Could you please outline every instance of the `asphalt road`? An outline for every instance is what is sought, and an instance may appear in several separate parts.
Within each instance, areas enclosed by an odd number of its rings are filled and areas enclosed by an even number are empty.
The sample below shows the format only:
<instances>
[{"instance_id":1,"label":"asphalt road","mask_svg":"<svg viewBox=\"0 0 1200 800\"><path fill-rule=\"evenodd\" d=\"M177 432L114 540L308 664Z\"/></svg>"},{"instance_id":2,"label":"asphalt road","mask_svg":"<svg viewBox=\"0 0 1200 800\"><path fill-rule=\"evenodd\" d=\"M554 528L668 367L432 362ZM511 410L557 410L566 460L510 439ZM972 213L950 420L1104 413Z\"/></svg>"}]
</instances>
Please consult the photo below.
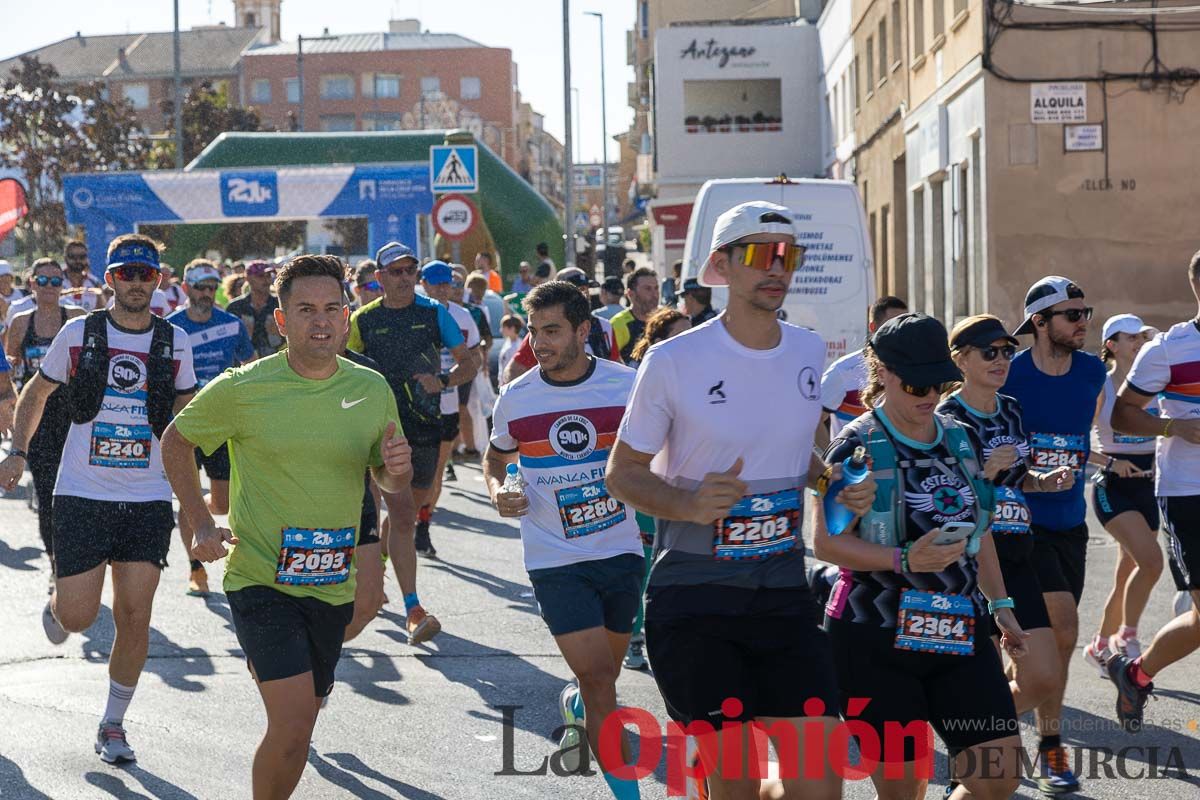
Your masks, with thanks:
<instances>
[{"instance_id":1,"label":"asphalt road","mask_svg":"<svg viewBox=\"0 0 1200 800\"><path fill-rule=\"evenodd\" d=\"M390 575L386 589L393 602L343 656L330 706L321 715L297 798L475 798L612 797L599 777L496 774L506 771L532 772L555 751L556 699L568 673L536 610L523 568L517 529L497 519L489 506L477 468L460 466L458 483L448 484L433 529L440 560L420 562L421 599L443 622L444 632L425 647L406 644L399 590ZM177 541L157 596L148 664L125 722L140 762L120 769L101 763L91 749L107 690L106 660L113 636L108 590L100 618L90 630L55 648L43 636L39 617L46 598L47 566L22 489L0 500L0 604L6 610L0 631L0 798L166 798L173 800L249 797L249 765L266 720L232 630L228 605L219 592L206 600L185 597L186 561ZM1159 678L1158 700L1146 712L1152 724L1134 739L1113 723L1113 691L1077 658L1073 660L1064 740L1080 760L1085 798L1200 798L1200 695L1197 691L1200 657L1194 655ZM1093 519L1088 587L1081 610L1084 631L1093 631L1107 590L1116 551ZM667 719L651 676L626 670L618 684L621 701ZM1141 625L1147 636L1169 618L1173 589L1164 577ZM641 782L643 798L666 797L665 770L661 763L655 775ZM869 781L847 782L846 798L873 798ZM945 763L928 794L941 798ZM1037 743L1026 719L1022 733L1030 749ZM1019 796L1039 797L1027 780ZM219 587L219 567L209 573Z\"/></svg>"}]
</instances>

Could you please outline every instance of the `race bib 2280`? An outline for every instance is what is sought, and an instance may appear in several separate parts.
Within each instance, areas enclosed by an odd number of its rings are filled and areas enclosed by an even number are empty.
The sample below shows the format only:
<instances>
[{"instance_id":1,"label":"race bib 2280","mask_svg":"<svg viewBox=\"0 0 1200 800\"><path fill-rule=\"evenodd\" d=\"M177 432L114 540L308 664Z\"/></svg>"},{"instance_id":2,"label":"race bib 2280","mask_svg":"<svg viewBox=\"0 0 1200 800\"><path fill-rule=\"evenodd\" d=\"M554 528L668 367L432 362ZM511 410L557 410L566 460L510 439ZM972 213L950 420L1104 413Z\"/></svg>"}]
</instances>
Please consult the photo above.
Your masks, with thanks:
<instances>
[{"instance_id":1,"label":"race bib 2280","mask_svg":"<svg viewBox=\"0 0 1200 800\"><path fill-rule=\"evenodd\" d=\"M626 506L608 494L605 481L602 479L588 484L563 488L557 491L555 496L565 535L568 539L593 534L611 527L625 520L627 516Z\"/></svg>"}]
</instances>

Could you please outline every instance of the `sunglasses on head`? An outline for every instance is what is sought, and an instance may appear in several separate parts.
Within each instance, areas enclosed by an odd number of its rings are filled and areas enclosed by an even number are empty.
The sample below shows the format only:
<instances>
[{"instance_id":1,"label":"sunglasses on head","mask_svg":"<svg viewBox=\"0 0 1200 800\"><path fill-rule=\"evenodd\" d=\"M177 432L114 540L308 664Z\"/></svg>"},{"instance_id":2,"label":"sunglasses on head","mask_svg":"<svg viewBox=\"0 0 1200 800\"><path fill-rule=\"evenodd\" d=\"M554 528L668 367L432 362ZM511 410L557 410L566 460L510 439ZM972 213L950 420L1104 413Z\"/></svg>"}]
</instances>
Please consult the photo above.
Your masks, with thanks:
<instances>
[{"instance_id":1,"label":"sunglasses on head","mask_svg":"<svg viewBox=\"0 0 1200 800\"><path fill-rule=\"evenodd\" d=\"M769 270L777 258L782 261L784 271L791 272L803 264L806 247L782 242L774 243L752 243L729 248L730 258L736 263L763 271ZM733 257L733 251L739 247L743 251L738 259Z\"/></svg>"},{"instance_id":2,"label":"sunglasses on head","mask_svg":"<svg viewBox=\"0 0 1200 800\"><path fill-rule=\"evenodd\" d=\"M358 288L370 291L382 291L381 284L376 280L358 284Z\"/></svg>"},{"instance_id":3,"label":"sunglasses on head","mask_svg":"<svg viewBox=\"0 0 1200 800\"><path fill-rule=\"evenodd\" d=\"M414 276L418 273L419 269L416 264L410 264L406 266L389 267L384 270L393 277L408 276Z\"/></svg>"},{"instance_id":4,"label":"sunglasses on head","mask_svg":"<svg viewBox=\"0 0 1200 800\"><path fill-rule=\"evenodd\" d=\"M1012 345L1006 345L1002 346L996 346L978 347L974 348L980 355L983 360L987 362L991 362L1002 356L1005 361L1012 361L1016 353L1016 347Z\"/></svg>"},{"instance_id":5,"label":"sunglasses on head","mask_svg":"<svg viewBox=\"0 0 1200 800\"><path fill-rule=\"evenodd\" d=\"M941 383L923 386L914 386L907 383L901 382L901 387L903 391L913 397L922 398L926 396L932 391L936 391L939 395L944 393L951 384L949 383Z\"/></svg>"},{"instance_id":6,"label":"sunglasses on head","mask_svg":"<svg viewBox=\"0 0 1200 800\"><path fill-rule=\"evenodd\" d=\"M1061 310L1046 311L1041 314L1047 320L1057 315L1062 315L1071 323L1077 323L1082 319L1091 320L1094 310L1091 306L1080 309L1076 308Z\"/></svg>"},{"instance_id":7,"label":"sunglasses on head","mask_svg":"<svg viewBox=\"0 0 1200 800\"><path fill-rule=\"evenodd\" d=\"M123 265L110 270L116 280L124 282L147 282L159 280L159 271L153 267L137 264L131 265Z\"/></svg>"},{"instance_id":8,"label":"sunglasses on head","mask_svg":"<svg viewBox=\"0 0 1200 800\"><path fill-rule=\"evenodd\" d=\"M38 275L33 279L37 286L42 287L50 286L57 287L61 287L65 280L60 276L54 276Z\"/></svg>"}]
</instances>

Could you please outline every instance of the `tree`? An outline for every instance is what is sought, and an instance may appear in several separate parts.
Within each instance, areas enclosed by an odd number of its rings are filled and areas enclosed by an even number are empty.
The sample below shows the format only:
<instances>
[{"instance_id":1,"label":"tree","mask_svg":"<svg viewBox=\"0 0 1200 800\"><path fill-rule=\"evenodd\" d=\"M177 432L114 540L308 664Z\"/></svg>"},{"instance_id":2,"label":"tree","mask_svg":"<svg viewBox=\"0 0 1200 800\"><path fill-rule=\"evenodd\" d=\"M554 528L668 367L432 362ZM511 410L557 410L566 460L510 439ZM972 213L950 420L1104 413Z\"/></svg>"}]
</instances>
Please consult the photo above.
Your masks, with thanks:
<instances>
[{"instance_id":1,"label":"tree","mask_svg":"<svg viewBox=\"0 0 1200 800\"><path fill-rule=\"evenodd\" d=\"M228 95L227 86L223 83L216 87L209 81L203 81L187 93L182 110L184 149L184 163L189 163L222 132L251 132L265 130L258 112L251 107L243 108L232 104ZM154 168L171 169L175 166L174 109L173 100L163 100L160 105L164 118L172 120L167 137L155 150Z\"/></svg>"},{"instance_id":2,"label":"tree","mask_svg":"<svg viewBox=\"0 0 1200 800\"><path fill-rule=\"evenodd\" d=\"M35 57L21 56L20 63L0 84L0 165L19 171L25 186L29 211L21 227L28 253L54 251L67 234L62 198L62 177L73 172L139 167L146 160L146 141L137 132L131 105L124 101L117 104L104 98L100 85L78 87L71 92L57 85L58 73L52 65L42 63Z\"/></svg>"}]
</instances>

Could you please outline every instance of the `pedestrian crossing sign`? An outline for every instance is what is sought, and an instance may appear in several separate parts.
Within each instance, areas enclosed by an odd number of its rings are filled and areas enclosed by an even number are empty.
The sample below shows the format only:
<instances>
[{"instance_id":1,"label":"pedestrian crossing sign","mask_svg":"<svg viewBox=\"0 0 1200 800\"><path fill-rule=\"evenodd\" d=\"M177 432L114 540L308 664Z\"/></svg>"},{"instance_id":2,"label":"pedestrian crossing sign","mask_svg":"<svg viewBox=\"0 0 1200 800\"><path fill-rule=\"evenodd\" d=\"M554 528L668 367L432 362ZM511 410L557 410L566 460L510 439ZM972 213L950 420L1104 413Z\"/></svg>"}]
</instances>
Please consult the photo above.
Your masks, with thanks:
<instances>
[{"instance_id":1,"label":"pedestrian crossing sign","mask_svg":"<svg viewBox=\"0 0 1200 800\"><path fill-rule=\"evenodd\" d=\"M477 149L476 145L435 145L430 147L430 177L431 189L433 193L450 192L478 192Z\"/></svg>"}]
</instances>

